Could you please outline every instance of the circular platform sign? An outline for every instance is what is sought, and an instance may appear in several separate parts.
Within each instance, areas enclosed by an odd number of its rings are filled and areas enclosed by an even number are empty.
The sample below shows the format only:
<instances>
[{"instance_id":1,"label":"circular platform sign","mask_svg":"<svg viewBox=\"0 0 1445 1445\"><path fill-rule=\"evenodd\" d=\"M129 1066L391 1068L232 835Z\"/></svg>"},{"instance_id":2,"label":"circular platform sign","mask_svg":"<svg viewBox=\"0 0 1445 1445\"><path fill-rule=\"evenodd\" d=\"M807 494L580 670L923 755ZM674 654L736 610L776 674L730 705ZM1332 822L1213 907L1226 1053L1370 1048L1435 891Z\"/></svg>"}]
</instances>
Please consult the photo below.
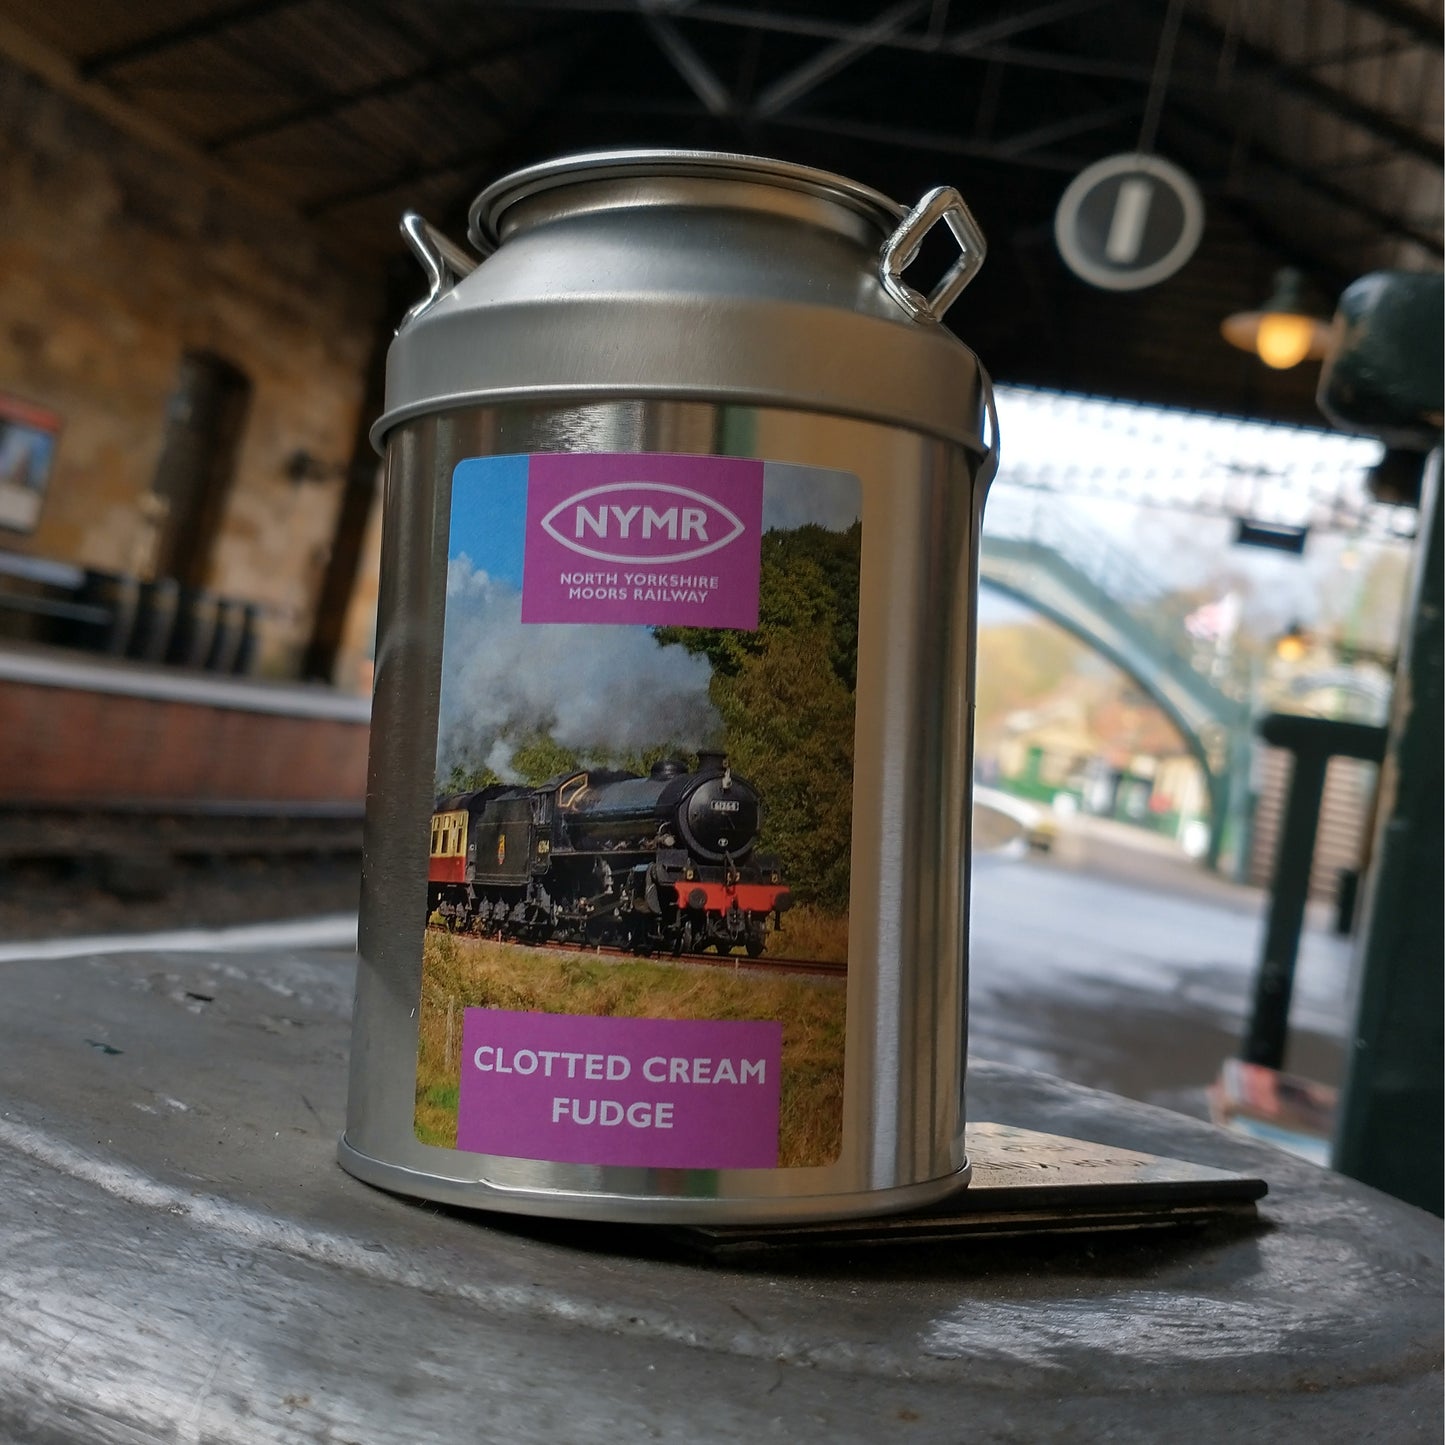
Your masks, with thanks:
<instances>
[{"instance_id":1,"label":"circular platform sign","mask_svg":"<svg viewBox=\"0 0 1445 1445\"><path fill-rule=\"evenodd\" d=\"M1142 289L1165 280L1183 267L1196 250L1203 231L1204 207L1197 185L1179 167L1155 155L1127 153L1103 159L1081 172L1064 191L1055 215L1055 239L1064 261L1077 276L1095 286L1118 291Z\"/></svg>"}]
</instances>

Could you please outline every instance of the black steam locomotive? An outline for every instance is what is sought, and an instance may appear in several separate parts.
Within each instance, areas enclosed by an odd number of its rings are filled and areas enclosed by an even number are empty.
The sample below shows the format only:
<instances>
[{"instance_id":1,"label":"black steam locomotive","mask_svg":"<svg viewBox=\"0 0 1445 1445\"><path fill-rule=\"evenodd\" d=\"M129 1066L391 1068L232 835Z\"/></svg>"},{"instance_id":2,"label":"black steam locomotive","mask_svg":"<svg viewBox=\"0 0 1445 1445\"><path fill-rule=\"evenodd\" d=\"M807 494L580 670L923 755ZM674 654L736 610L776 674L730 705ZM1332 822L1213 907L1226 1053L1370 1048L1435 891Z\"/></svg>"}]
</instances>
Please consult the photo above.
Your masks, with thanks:
<instances>
[{"instance_id":1,"label":"black steam locomotive","mask_svg":"<svg viewBox=\"0 0 1445 1445\"><path fill-rule=\"evenodd\" d=\"M662 759L647 776L597 769L560 774L536 788L498 785L439 799L432 820L427 914L456 929L527 942L572 942L623 947L639 954L745 950L753 958L764 952L769 915L776 925L792 901L776 858L757 852L763 805L755 788L731 771L724 753L702 752L692 772L680 758Z\"/></svg>"}]
</instances>

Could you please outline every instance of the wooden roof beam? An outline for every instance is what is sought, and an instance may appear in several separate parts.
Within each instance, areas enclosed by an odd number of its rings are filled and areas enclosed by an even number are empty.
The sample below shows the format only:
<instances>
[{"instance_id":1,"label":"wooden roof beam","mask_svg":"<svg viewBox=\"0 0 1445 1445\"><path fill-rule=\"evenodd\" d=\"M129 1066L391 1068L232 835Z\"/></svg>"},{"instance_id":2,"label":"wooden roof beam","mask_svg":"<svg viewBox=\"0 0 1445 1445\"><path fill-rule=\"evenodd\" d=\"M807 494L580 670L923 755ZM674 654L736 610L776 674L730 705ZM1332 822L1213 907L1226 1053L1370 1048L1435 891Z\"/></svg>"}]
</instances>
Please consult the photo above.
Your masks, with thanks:
<instances>
[{"instance_id":1,"label":"wooden roof beam","mask_svg":"<svg viewBox=\"0 0 1445 1445\"><path fill-rule=\"evenodd\" d=\"M1445 254L1441 236L1428 234L1399 216L1386 211L1303 165L1292 160L1251 136L1247 140L1249 157L1317 195L1324 201L1366 220L1383 232L1393 237L1410 241L1438 255ZM1216 143L1227 153L1233 148L1235 137L1228 129L1201 112L1175 100L1169 110L1192 129Z\"/></svg>"},{"instance_id":2,"label":"wooden roof beam","mask_svg":"<svg viewBox=\"0 0 1445 1445\"><path fill-rule=\"evenodd\" d=\"M1404 0L1343 0L1355 9L1368 13L1407 32L1416 40L1437 49L1445 45L1445 28L1436 14L1420 9Z\"/></svg>"},{"instance_id":3,"label":"wooden roof beam","mask_svg":"<svg viewBox=\"0 0 1445 1445\"><path fill-rule=\"evenodd\" d=\"M1445 164L1445 147L1431 137L1411 128L1394 116L1362 103L1353 96L1321 81L1304 69L1281 61L1263 49L1238 37L1227 37L1223 29L1196 13L1185 11L1182 24L1187 31L1207 41L1221 54L1227 45L1232 48L1236 65L1293 92L1337 117L1439 167Z\"/></svg>"},{"instance_id":4,"label":"wooden roof beam","mask_svg":"<svg viewBox=\"0 0 1445 1445\"><path fill-rule=\"evenodd\" d=\"M85 80L95 79L106 72L192 42L209 38L272 13L299 4L302 0L242 0L242 2L207 12L186 23L155 31L150 34L82 59L77 66L78 75Z\"/></svg>"},{"instance_id":5,"label":"wooden roof beam","mask_svg":"<svg viewBox=\"0 0 1445 1445\"><path fill-rule=\"evenodd\" d=\"M211 153L218 153L234 147L311 121L329 118L360 104L401 94L411 89L469 71L483 64L515 52L549 44L563 37L563 30L550 28L481 44L455 52L436 62L351 91L330 93L211 138L204 148ZM568 26L565 33L575 35L575 27Z\"/></svg>"}]
</instances>

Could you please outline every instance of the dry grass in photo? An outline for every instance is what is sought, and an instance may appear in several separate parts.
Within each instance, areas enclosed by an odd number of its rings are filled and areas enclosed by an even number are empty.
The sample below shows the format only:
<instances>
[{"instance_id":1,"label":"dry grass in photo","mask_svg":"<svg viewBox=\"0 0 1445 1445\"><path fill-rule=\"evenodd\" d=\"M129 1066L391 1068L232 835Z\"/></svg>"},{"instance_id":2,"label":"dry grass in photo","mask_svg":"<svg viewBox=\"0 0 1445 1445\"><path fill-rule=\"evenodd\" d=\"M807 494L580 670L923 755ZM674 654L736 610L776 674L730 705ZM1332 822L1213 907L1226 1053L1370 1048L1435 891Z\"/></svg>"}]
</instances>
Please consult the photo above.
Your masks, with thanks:
<instances>
[{"instance_id":1,"label":"dry grass in photo","mask_svg":"<svg viewBox=\"0 0 1445 1445\"><path fill-rule=\"evenodd\" d=\"M698 1020L776 1020L782 1024L782 1073L779 1166L827 1165L837 1157L841 1141L846 984L843 979L782 975L720 965L607 957L463 937L430 928L425 936L416 1097L416 1132L421 1142L455 1148L463 1013L469 1006L573 1015Z\"/></svg>"},{"instance_id":2,"label":"dry grass in photo","mask_svg":"<svg viewBox=\"0 0 1445 1445\"><path fill-rule=\"evenodd\" d=\"M769 931L766 956L845 964L848 957L848 916L829 913L812 905L802 904L787 910L782 916L782 931Z\"/></svg>"}]
</instances>

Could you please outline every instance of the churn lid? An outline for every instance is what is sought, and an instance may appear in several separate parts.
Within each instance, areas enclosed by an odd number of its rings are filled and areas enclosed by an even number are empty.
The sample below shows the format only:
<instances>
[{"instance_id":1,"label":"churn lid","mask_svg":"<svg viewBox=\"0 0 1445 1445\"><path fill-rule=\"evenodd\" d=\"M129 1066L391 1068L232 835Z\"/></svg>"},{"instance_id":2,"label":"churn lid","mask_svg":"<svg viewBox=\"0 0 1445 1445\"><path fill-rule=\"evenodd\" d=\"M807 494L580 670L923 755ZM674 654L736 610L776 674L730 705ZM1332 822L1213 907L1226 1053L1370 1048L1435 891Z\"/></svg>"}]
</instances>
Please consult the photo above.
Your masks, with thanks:
<instances>
[{"instance_id":1,"label":"churn lid","mask_svg":"<svg viewBox=\"0 0 1445 1445\"><path fill-rule=\"evenodd\" d=\"M573 155L531 166L506 175L487 187L474 201L469 212L469 241L485 257L500 245L505 214L524 200L557 188L608 180L632 181L641 175L651 179L674 178L758 183L831 202L859 215L886 237L905 217L907 209L877 190L837 174L798 164L736 153L643 149Z\"/></svg>"},{"instance_id":2,"label":"churn lid","mask_svg":"<svg viewBox=\"0 0 1445 1445\"><path fill-rule=\"evenodd\" d=\"M484 259L480 262L412 213L402 227L431 281L430 293L407 314L388 355L386 410L371 432L378 448L393 425L438 411L507 401L555 404L648 397L799 409L885 422L983 450L984 383L974 354L937 321L982 265L985 242L961 197L951 187L934 190L910 211L871 187L824 171L765 158L723 153L650 150L574 155L512 173L483 190L470 209L469 239ZM961 256L929 296L902 279L927 231L940 222L955 236Z\"/></svg>"}]
</instances>

